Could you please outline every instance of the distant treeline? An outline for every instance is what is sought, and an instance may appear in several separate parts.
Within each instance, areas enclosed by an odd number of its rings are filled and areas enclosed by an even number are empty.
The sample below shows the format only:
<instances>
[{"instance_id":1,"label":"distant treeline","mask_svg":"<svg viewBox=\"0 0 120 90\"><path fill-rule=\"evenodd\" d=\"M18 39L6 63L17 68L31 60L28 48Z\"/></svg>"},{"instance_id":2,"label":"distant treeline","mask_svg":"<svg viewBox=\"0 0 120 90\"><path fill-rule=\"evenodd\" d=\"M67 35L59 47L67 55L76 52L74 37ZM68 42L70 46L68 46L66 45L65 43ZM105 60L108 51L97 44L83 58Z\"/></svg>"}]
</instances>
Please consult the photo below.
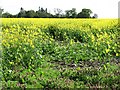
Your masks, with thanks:
<instances>
[{"instance_id":1,"label":"distant treeline","mask_svg":"<svg viewBox=\"0 0 120 90\"><path fill-rule=\"evenodd\" d=\"M41 7L38 7L40 8L36 11L32 10L28 10L28 11L21 7L19 13L15 15L13 15L8 12L3 13L4 11L5 10L0 8L1 17L6 18L96 18L99 16L96 14L95 13L92 17L91 14L93 13L92 10L84 8L81 12L77 13L76 8L72 8L71 10L65 10L64 12L60 9L59 8L55 8L54 11L55 14L54 15L47 11L49 10L46 8L45 9Z\"/></svg>"}]
</instances>

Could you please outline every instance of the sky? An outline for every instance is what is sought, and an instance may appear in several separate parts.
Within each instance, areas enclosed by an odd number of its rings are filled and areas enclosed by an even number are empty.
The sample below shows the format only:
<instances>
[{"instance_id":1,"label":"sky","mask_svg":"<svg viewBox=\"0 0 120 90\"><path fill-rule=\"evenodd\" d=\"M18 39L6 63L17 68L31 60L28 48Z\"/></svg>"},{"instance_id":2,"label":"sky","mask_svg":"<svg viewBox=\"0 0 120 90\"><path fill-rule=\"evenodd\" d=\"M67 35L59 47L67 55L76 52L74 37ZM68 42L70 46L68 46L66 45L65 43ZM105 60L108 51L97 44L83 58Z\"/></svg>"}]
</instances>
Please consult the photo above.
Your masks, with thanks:
<instances>
[{"instance_id":1,"label":"sky","mask_svg":"<svg viewBox=\"0 0 120 90\"><path fill-rule=\"evenodd\" d=\"M48 11L52 13L54 12L54 8L58 8L64 10L62 11L73 9L71 8L76 8L77 12L79 12L84 8L91 9L93 12L94 13L98 14L98 17L101 18L118 18L118 4L119 0L0 0L0 7L4 9L4 12L8 12L12 14L17 14L20 10L21 6L22 7L26 10L32 10L30 9L37 11L39 7L39 6L44 8L48 8Z\"/></svg>"}]
</instances>

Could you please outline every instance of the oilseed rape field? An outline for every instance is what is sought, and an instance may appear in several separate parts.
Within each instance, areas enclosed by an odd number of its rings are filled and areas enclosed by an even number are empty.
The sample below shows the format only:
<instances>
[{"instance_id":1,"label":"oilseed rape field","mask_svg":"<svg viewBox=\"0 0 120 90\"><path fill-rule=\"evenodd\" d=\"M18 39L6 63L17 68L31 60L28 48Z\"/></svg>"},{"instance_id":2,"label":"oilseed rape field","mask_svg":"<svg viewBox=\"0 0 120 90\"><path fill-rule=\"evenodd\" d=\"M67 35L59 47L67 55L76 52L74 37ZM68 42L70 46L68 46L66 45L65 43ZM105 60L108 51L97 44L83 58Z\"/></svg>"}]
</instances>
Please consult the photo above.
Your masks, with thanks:
<instances>
[{"instance_id":1,"label":"oilseed rape field","mask_svg":"<svg viewBox=\"0 0 120 90\"><path fill-rule=\"evenodd\" d=\"M2 89L21 88L43 88L47 89L52 88L50 89L57 88L107 88L111 89L115 88L120 89L120 32L120 28L118 24L118 19L56 19L50 18L52 19L44 18L39 19L37 18L9 18L2 18L2 28L0 33L1 45L0 49L2 58L1 71L0 75L1 77Z\"/></svg>"}]
</instances>

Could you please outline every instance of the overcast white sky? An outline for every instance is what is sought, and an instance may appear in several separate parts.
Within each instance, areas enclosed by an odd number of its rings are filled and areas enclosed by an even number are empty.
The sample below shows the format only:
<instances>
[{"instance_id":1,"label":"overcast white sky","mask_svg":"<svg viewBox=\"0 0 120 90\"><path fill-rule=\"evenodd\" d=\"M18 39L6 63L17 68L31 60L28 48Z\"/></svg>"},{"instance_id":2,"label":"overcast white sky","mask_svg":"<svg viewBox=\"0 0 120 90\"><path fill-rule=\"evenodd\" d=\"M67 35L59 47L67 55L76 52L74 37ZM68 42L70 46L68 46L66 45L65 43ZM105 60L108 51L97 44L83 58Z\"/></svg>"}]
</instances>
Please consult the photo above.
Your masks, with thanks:
<instances>
[{"instance_id":1,"label":"overcast white sky","mask_svg":"<svg viewBox=\"0 0 120 90\"><path fill-rule=\"evenodd\" d=\"M44 8L49 8L47 9L51 12L53 12L54 7L55 8L59 8L63 10L64 12L64 10L68 10L74 8L76 8L78 13L79 12L80 12L82 8L86 8L90 9L95 13L97 13L99 18L117 18L118 16L118 4L119 0L0 0L0 7L4 9L4 12L9 12L13 14L17 14L20 10L20 7L22 7L26 10L38 10L39 5L40 6Z\"/></svg>"}]
</instances>

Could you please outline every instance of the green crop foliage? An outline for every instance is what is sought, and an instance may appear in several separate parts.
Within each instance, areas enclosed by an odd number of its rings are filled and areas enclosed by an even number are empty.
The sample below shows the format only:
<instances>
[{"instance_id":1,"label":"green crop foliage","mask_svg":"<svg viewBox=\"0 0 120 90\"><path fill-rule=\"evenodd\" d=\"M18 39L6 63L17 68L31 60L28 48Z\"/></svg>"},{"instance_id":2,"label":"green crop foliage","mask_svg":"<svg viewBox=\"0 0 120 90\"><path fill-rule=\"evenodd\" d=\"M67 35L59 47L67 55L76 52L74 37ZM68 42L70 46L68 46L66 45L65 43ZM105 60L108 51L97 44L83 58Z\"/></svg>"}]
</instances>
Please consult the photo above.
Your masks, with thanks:
<instances>
[{"instance_id":1,"label":"green crop foliage","mask_svg":"<svg viewBox=\"0 0 120 90\"><path fill-rule=\"evenodd\" d=\"M21 18L17 19L13 18L2 18L2 30L0 33L1 45L0 49L2 50L1 58L2 56L2 78L1 76L3 88L42 88L98 88L100 87L105 88L118 88L119 90L120 84L120 34L120 28L117 19L46 19L27 19Z\"/></svg>"}]
</instances>

